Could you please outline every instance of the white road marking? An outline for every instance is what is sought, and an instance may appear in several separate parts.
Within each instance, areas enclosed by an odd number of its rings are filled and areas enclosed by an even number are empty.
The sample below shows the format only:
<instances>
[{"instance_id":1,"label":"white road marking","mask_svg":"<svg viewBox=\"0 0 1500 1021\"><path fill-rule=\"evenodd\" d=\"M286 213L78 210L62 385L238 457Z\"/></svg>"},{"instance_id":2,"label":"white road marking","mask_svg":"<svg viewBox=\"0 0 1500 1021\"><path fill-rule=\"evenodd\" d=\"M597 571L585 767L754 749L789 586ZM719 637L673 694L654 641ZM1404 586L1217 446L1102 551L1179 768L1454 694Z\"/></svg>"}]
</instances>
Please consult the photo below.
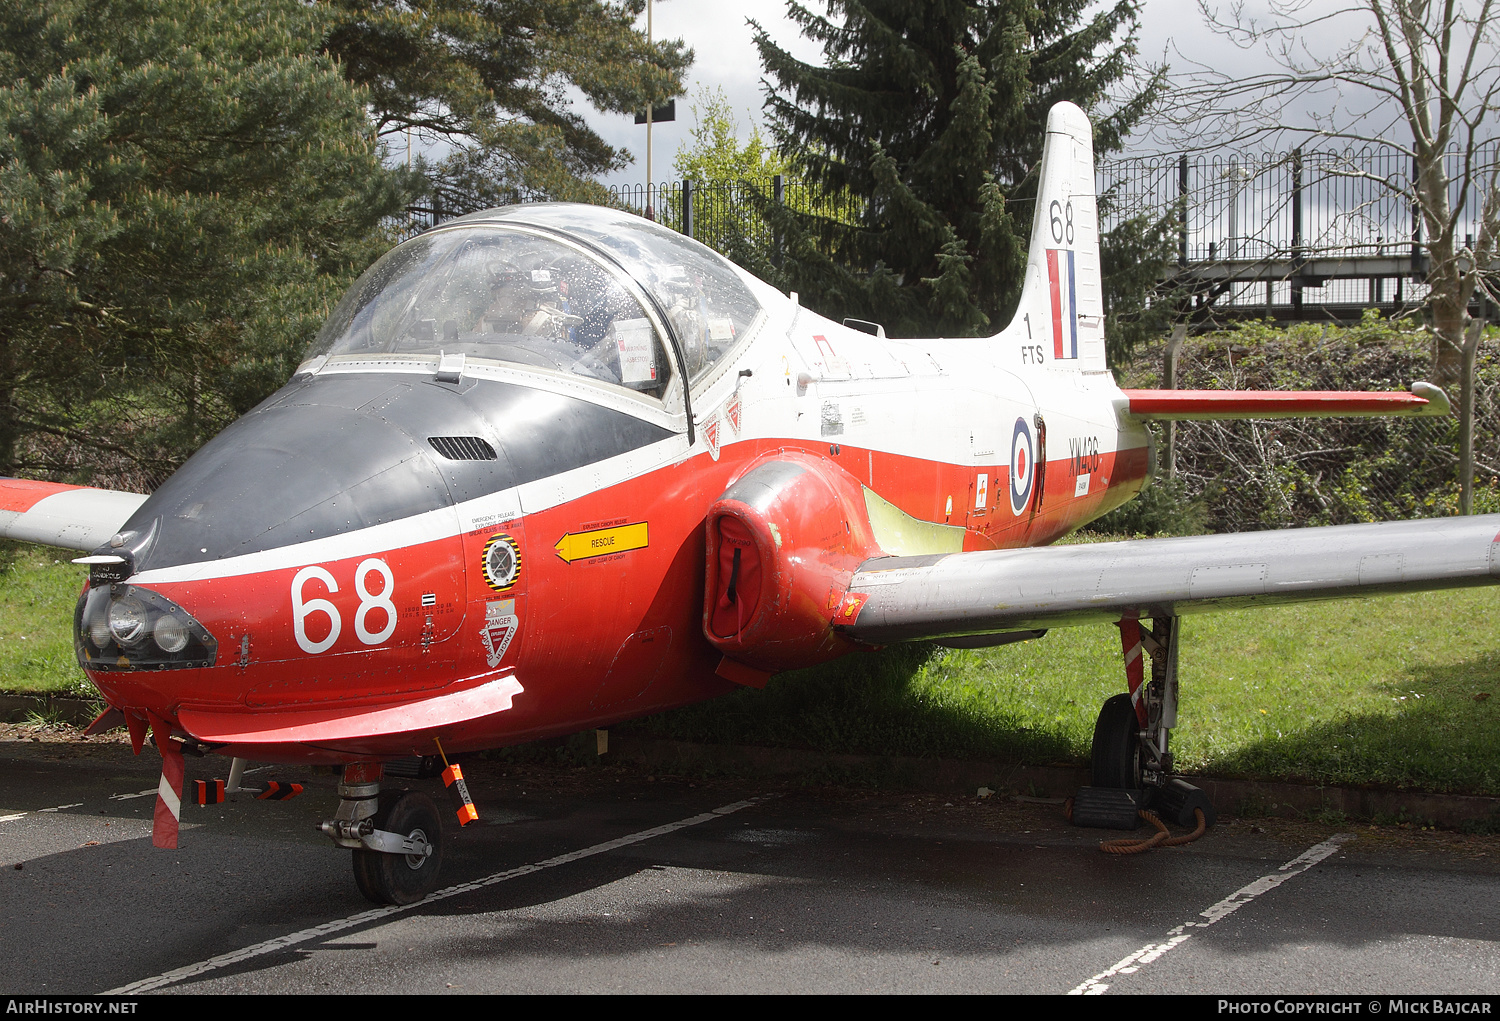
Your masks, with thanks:
<instances>
[{"instance_id":1,"label":"white road marking","mask_svg":"<svg viewBox=\"0 0 1500 1021\"><path fill-rule=\"evenodd\" d=\"M149 796L155 796L158 792L159 787L154 787L149 789L129 794L118 794L110 796L110 800L127 800Z\"/></svg>"},{"instance_id":2,"label":"white road marking","mask_svg":"<svg viewBox=\"0 0 1500 1021\"><path fill-rule=\"evenodd\" d=\"M655 838L682 829L702 824L749 807L767 799L758 797L733 803L687 818L570 852L536 863L524 865L477 880L442 889L413 904L379 907L269 940L128 984L100 995L130 995L150 991L199 975L284 949L305 942L323 938L343 930L367 924L432 904L442 900Z\"/></svg>"},{"instance_id":3,"label":"white road marking","mask_svg":"<svg viewBox=\"0 0 1500 1021\"><path fill-rule=\"evenodd\" d=\"M1162 942L1148 944L1129 955L1105 971L1094 976L1069 991L1069 995L1095 995L1104 993L1109 987L1105 980L1119 974L1133 974L1146 965L1158 959L1194 935L1189 929L1206 929L1256 898L1309 869L1335 852L1341 844L1353 838L1354 834L1335 834L1325 842L1315 845L1296 858L1282 865L1277 872L1261 877L1201 912L1200 916L1205 921L1188 921L1170 930Z\"/></svg>"},{"instance_id":4,"label":"white road marking","mask_svg":"<svg viewBox=\"0 0 1500 1021\"><path fill-rule=\"evenodd\" d=\"M0 823L16 820L31 814L55 813L68 809L76 807L80 807L83 803L73 803L41 809L28 812L22 812L4 816L0 816Z\"/></svg>"}]
</instances>

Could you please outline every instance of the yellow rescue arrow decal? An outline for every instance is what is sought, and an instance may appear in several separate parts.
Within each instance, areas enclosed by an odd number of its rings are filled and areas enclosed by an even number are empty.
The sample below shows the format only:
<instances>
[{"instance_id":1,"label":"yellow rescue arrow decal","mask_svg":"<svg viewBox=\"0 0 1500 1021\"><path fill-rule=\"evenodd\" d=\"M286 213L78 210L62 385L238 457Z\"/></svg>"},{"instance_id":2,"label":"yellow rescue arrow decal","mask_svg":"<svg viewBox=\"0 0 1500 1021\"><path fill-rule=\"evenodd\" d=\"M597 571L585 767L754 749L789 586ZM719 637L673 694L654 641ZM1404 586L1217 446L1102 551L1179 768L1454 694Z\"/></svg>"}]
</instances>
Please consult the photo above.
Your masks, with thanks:
<instances>
[{"instance_id":1,"label":"yellow rescue arrow decal","mask_svg":"<svg viewBox=\"0 0 1500 1021\"><path fill-rule=\"evenodd\" d=\"M554 546L558 556L568 563L580 560L648 547L648 526L645 521L575 533L566 533Z\"/></svg>"}]
</instances>

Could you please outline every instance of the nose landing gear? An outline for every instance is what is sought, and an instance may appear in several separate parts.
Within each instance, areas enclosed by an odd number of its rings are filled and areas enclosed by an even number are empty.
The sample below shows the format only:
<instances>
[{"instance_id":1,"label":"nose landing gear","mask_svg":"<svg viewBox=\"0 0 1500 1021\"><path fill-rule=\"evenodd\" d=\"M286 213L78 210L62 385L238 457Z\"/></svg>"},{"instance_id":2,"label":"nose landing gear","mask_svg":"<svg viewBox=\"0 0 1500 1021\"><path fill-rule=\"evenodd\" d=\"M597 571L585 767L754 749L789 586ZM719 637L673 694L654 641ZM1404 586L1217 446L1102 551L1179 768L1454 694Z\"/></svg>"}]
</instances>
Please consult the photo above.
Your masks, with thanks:
<instances>
[{"instance_id":1,"label":"nose landing gear","mask_svg":"<svg viewBox=\"0 0 1500 1021\"><path fill-rule=\"evenodd\" d=\"M392 791L381 794L381 806L372 820L377 831L395 835L402 843L396 850L359 848L353 851L353 867L357 887L366 898L377 904L407 904L419 901L437 888L442 856L442 827L439 812L431 798L422 793Z\"/></svg>"},{"instance_id":2,"label":"nose landing gear","mask_svg":"<svg viewBox=\"0 0 1500 1021\"><path fill-rule=\"evenodd\" d=\"M381 763L353 763L346 766L339 788L341 803L335 818L318 825L339 846L352 848L355 883L366 898L377 904L408 904L418 902L437 888L443 848L442 818L431 797L416 791L381 791Z\"/></svg>"}]
</instances>

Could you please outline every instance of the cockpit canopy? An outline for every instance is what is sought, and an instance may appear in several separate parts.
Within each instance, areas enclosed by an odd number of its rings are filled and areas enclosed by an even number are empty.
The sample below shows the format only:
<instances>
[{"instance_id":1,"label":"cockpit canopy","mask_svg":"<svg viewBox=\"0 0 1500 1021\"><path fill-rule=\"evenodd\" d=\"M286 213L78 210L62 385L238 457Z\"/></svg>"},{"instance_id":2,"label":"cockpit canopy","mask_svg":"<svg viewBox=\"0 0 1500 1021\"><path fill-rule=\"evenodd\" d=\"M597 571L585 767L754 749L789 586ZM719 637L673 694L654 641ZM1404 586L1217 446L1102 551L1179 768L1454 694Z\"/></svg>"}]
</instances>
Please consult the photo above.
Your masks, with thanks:
<instances>
[{"instance_id":1,"label":"cockpit canopy","mask_svg":"<svg viewBox=\"0 0 1500 1021\"><path fill-rule=\"evenodd\" d=\"M690 383L697 383L755 328L762 309L731 265L703 245L644 219L602 207L568 204L535 204L476 213L414 238L382 257L350 288L305 356L453 355L572 374L661 398L666 396L679 357Z\"/></svg>"}]
</instances>

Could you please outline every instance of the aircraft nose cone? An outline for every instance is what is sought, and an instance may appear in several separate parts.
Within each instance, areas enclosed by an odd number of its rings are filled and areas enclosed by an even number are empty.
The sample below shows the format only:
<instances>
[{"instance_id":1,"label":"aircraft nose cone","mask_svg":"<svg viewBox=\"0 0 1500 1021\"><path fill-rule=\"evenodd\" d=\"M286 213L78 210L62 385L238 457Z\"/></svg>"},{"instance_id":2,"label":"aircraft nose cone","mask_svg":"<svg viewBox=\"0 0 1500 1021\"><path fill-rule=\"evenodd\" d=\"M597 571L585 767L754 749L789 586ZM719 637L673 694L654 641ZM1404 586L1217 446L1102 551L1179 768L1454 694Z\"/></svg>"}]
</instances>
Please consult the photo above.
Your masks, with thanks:
<instances>
[{"instance_id":1,"label":"aircraft nose cone","mask_svg":"<svg viewBox=\"0 0 1500 1021\"><path fill-rule=\"evenodd\" d=\"M406 383L392 383L388 376L356 376L313 391L293 384L278 399L244 417L202 449L137 511L125 528L141 536L135 555L135 572L259 552L382 524L451 505L455 501L428 436L453 434L455 423L436 421L431 406L400 417L392 411L412 411L411 403L452 404L453 395L436 388L431 396ZM468 421L460 434L481 437L482 423ZM413 402L414 392L430 399Z\"/></svg>"}]
</instances>

